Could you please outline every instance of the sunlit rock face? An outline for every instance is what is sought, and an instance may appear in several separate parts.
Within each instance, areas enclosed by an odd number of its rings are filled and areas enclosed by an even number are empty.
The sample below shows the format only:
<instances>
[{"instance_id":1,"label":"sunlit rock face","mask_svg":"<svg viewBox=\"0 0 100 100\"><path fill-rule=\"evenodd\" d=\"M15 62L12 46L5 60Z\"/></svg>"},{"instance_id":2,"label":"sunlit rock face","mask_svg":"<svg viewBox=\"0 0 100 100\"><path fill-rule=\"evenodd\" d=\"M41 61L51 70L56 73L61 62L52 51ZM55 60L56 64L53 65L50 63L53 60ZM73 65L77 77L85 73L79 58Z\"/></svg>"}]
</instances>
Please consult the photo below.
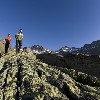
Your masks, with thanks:
<instances>
[{"instance_id":1,"label":"sunlit rock face","mask_svg":"<svg viewBox=\"0 0 100 100\"><path fill-rule=\"evenodd\" d=\"M0 52L4 52L5 48L5 43L4 39L0 38Z\"/></svg>"},{"instance_id":2,"label":"sunlit rock face","mask_svg":"<svg viewBox=\"0 0 100 100\"><path fill-rule=\"evenodd\" d=\"M0 38L0 53L4 53L5 51L5 40L2 38ZM12 47L10 43L9 48L8 50L12 50Z\"/></svg>"},{"instance_id":3,"label":"sunlit rock face","mask_svg":"<svg viewBox=\"0 0 100 100\"><path fill-rule=\"evenodd\" d=\"M96 77L92 78L92 77L86 74L80 72L76 72L75 70L65 68L54 66L52 66L42 62L41 60L37 59L36 58L36 57L30 49L26 48L23 48L25 49L18 54L17 54L13 51L14 52L9 52L8 55L4 56L1 58L0 59L0 65L1 63L0 70L0 100L100 100L100 81Z\"/></svg>"}]
</instances>

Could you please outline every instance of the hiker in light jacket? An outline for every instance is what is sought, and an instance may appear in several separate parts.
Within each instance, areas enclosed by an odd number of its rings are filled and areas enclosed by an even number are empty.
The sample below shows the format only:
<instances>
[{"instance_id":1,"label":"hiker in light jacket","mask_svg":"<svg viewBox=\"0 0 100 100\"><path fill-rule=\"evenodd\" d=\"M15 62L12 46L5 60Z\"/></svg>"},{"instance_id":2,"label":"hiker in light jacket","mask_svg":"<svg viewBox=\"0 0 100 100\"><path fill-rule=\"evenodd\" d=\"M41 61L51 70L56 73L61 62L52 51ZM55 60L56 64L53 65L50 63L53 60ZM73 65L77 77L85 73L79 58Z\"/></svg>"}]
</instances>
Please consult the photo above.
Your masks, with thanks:
<instances>
[{"instance_id":1,"label":"hiker in light jacket","mask_svg":"<svg viewBox=\"0 0 100 100\"><path fill-rule=\"evenodd\" d=\"M23 37L22 30L21 28L18 33L15 35L16 41L16 53L19 53L22 46L22 41Z\"/></svg>"}]
</instances>

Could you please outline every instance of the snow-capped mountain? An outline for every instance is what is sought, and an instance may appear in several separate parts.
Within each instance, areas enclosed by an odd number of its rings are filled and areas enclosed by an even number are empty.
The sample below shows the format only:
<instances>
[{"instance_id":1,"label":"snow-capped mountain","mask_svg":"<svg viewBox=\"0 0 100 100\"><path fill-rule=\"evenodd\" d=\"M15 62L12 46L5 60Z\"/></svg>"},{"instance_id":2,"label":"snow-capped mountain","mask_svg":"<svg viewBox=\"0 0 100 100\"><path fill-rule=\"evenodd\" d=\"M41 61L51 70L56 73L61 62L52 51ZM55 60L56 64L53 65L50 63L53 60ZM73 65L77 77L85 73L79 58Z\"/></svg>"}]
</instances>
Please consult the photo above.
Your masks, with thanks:
<instances>
[{"instance_id":1,"label":"snow-capped mountain","mask_svg":"<svg viewBox=\"0 0 100 100\"><path fill-rule=\"evenodd\" d=\"M85 44L83 47L79 48L73 47L69 47L67 46L63 47L57 51L57 53L62 54L62 55L68 53L78 53L83 54L96 55L100 55L100 40L96 40L98 41L94 41L90 44Z\"/></svg>"},{"instance_id":2,"label":"snow-capped mountain","mask_svg":"<svg viewBox=\"0 0 100 100\"><path fill-rule=\"evenodd\" d=\"M43 46L37 45L35 45L30 48L34 51L33 52L37 54L50 53L60 54L71 53L77 50L79 50L79 48L71 47L66 47L68 46L63 47L60 49L56 51L51 50L47 49L46 50Z\"/></svg>"},{"instance_id":3,"label":"snow-capped mountain","mask_svg":"<svg viewBox=\"0 0 100 100\"><path fill-rule=\"evenodd\" d=\"M56 52L60 54L71 53L76 51L80 49L79 48L71 47L66 46L64 47L63 47L57 51Z\"/></svg>"},{"instance_id":4,"label":"snow-capped mountain","mask_svg":"<svg viewBox=\"0 0 100 100\"><path fill-rule=\"evenodd\" d=\"M35 45L30 48L32 49L34 53L38 54L49 53L54 52L48 49L45 49L45 48L39 45Z\"/></svg>"},{"instance_id":5,"label":"snow-capped mountain","mask_svg":"<svg viewBox=\"0 0 100 100\"><path fill-rule=\"evenodd\" d=\"M96 40L98 41L94 41L90 44L86 44L82 47L81 48L71 47L65 46L56 51L51 51L53 50L46 49L39 45L35 45L30 48L32 49L34 53L38 54L49 53L54 53L62 55L68 53L78 53L85 54L96 55L100 55L100 40Z\"/></svg>"}]
</instances>

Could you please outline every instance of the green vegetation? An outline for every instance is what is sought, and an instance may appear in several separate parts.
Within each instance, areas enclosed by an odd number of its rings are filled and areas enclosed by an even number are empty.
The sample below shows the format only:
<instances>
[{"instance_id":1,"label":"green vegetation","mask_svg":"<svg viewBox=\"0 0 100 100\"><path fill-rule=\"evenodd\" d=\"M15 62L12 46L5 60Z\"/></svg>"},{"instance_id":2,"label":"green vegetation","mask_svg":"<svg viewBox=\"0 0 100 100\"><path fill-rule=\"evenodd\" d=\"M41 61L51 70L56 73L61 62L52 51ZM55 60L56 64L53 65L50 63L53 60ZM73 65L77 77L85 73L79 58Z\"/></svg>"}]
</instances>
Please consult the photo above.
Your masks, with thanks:
<instances>
[{"instance_id":1,"label":"green vegetation","mask_svg":"<svg viewBox=\"0 0 100 100\"><path fill-rule=\"evenodd\" d=\"M67 74L76 81L86 85L95 86L100 86L100 80L98 78L94 77L91 76L81 72L80 72L75 73L77 72L73 69L70 69L59 67L58 69Z\"/></svg>"}]
</instances>

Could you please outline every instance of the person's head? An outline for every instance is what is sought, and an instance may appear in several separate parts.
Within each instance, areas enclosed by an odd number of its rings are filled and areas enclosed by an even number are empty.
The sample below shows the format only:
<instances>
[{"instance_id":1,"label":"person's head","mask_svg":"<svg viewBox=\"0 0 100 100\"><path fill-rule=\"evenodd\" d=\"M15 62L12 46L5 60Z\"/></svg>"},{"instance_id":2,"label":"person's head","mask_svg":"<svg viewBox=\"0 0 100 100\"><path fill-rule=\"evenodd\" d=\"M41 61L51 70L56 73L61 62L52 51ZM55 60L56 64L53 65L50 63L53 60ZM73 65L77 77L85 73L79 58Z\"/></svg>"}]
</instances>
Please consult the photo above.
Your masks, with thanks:
<instances>
[{"instance_id":1,"label":"person's head","mask_svg":"<svg viewBox=\"0 0 100 100\"><path fill-rule=\"evenodd\" d=\"M10 34L7 35L10 36Z\"/></svg>"},{"instance_id":2,"label":"person's head","mask_svg":"<svg viewBox=\"0 0 100 100\"><path fill-rule=\"evenodd\" d=\"M22 32L22 29L21 29L18 31Z\"/></svg>"}]
</instances>

